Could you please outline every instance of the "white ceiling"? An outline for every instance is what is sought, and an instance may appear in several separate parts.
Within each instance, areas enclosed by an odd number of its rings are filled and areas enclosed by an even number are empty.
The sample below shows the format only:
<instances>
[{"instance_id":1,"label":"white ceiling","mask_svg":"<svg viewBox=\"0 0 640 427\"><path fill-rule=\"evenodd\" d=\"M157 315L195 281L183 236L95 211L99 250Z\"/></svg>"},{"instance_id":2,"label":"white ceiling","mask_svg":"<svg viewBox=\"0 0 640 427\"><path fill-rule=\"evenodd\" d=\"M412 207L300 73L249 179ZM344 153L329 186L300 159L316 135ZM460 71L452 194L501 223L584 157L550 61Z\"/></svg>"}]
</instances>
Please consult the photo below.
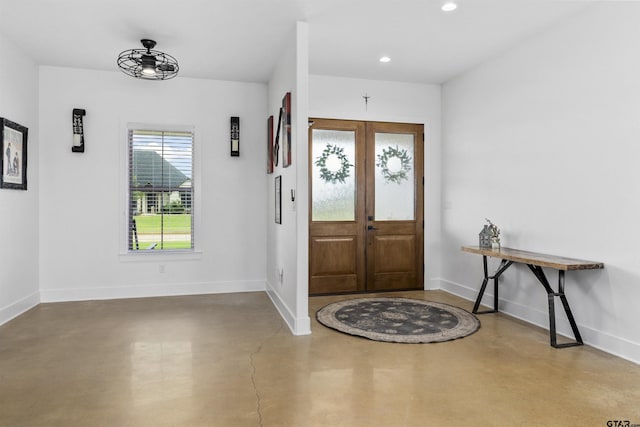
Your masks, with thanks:
<instances>
[{"instance_id":1,"label":"white ceiling","mask_svg":"<svg viewBox=\"0 0 640 427\"><path fill-rule=\"evenodd\" d=\"M0 31L33 58L38 64L104 70L117 70L116 58L122 50L141 47L139 40L147 37L157 41L156 49L172 55L180 62L180 76L228 80L267 82L287 38L291 36L297 20L309 23L310 73L316 74L423 83L441 83L570 15L578 13L588 4L589 0L458 0L459 9L447 14L439 10L443 0L89 0L0 0ZM393 60L386 64L378 63L378 57L389 55Z\"/></svg>"}]
</instances>

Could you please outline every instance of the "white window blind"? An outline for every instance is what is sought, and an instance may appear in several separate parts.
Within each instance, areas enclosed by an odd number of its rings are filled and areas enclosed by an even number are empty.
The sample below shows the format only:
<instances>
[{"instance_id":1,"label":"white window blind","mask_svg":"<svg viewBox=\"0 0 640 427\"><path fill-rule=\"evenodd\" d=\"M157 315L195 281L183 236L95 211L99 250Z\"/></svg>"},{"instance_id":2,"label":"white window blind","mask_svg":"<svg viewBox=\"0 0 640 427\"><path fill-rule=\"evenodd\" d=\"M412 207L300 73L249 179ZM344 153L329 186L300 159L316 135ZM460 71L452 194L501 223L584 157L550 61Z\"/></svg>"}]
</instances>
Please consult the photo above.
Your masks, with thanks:
<instances>
[{"instance_id":1,"label":"white window blind","mask_svg":"<svg viewBox=\"0 0 640 427\"><path fill-rule=\"evenodd\" d=\"M193 219L193 133L180 131L164 131L129 129L129 171L128 175L129 189L129 209L128 246L129 251L167 250L192 250L194 246Z\"/></svg>"}]
</instances>

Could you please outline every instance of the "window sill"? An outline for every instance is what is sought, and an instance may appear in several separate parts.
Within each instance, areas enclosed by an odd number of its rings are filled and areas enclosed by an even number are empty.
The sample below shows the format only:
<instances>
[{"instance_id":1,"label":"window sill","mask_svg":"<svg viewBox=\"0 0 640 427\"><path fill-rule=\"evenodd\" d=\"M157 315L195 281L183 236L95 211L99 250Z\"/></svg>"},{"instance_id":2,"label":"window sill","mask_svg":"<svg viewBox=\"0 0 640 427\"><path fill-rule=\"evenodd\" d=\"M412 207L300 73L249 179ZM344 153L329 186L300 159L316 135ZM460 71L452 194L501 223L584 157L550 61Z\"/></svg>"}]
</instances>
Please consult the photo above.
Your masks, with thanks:
<instances>
[{"instance_id":1,"label":"window sill","mask_svg":"<svg viewBox=\"0 0 640 427\"><path fill-rule=\"evenodd\" d=\"M160 251L150 250L146 251L129 252L121 252L119 255L120 262L147 262L170 261L180 261L201 260L203 256L203 252L199 250L187 251Z\"/></svg>"}]
</instances>

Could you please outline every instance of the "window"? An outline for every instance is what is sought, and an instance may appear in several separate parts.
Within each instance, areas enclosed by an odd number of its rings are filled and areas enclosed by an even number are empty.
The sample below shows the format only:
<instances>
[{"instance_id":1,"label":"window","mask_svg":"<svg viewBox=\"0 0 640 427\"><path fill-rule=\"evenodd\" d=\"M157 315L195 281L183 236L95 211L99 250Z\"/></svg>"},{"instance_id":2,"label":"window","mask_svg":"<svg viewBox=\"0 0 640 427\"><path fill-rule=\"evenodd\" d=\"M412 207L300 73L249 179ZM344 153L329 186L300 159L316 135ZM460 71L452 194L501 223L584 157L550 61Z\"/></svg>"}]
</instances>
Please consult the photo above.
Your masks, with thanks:
<instances>
[{"instance_id":1,"label":"window","mask_svg":"<svg viewBox=\"0 0 640 427\"><path fill-rule=\"evenodd\" d=\"M130 129L128 136L128 208L129 212L128 241L128 251L169 250L192 250L194 246L193 219L192 205L193 201L193 133L186 131L165 131Z\"/></svg>"}]
</instances>

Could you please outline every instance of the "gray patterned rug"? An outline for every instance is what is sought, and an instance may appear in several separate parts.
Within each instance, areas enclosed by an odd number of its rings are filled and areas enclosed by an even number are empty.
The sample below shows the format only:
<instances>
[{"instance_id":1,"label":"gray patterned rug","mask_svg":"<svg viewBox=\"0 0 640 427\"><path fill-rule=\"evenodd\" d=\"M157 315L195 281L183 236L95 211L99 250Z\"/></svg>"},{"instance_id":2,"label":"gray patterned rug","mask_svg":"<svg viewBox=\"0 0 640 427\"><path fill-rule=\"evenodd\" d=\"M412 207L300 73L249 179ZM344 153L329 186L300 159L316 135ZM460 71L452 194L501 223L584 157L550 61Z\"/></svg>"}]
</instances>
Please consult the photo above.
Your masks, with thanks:
<instances>
[{"instance_id":1,"label":"gray patterned rug","mask_svg":"<svg viewBox=\"0 0 640 427\"><path fill-rule=\"evenodd\" d=\"M425 343L449 341L467 336L477 331L480 327L480 322L474 315L460 308L446 304L429 301L405 298L361 298L342 301L330 304L319 310L316 315L318 321L325 326L347 334L359 336L378 341L402 343Z\"/></svg>"}]
</instances>

